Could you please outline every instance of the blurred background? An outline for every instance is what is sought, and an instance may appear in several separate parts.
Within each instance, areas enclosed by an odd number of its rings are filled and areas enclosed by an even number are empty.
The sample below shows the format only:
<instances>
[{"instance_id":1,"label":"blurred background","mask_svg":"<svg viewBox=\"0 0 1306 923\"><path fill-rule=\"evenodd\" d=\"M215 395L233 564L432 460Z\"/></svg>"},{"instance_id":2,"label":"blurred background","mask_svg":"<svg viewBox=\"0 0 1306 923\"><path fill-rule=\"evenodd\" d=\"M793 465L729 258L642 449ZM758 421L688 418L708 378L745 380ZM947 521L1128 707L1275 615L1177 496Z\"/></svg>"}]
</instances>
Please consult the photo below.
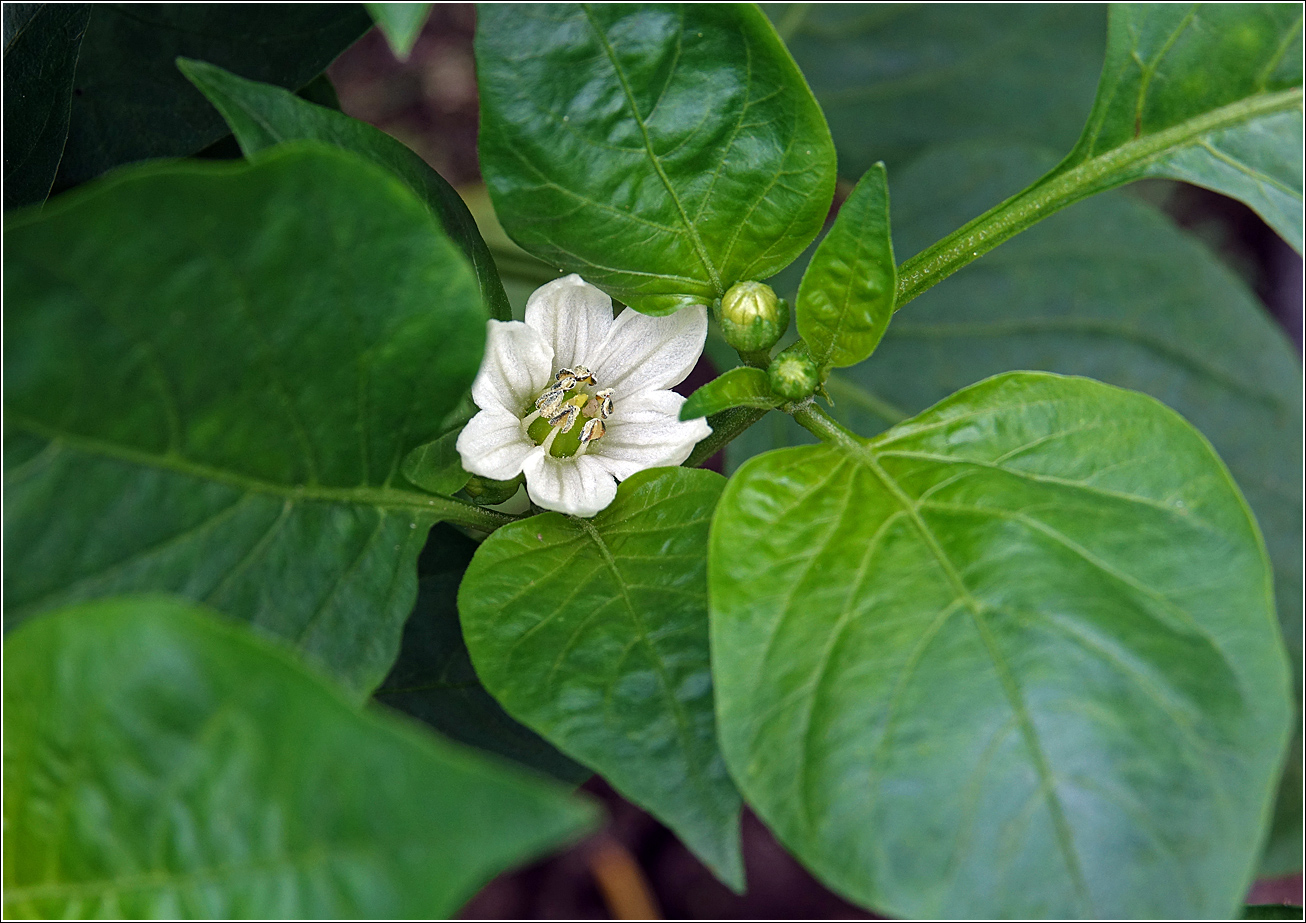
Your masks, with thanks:
<instances>
[{"instance_id":1,"label":"blurred background","mask_svg":"<svg viewBox=\"0 0 1306 923\"><path fill-rule=\"evenodd\" d=\"M604 803L610 817L605 830L561 854L491 882L461 913L467 919L518 918L876 918L831 894L789 857L756 818L745 812L742 843L750 890L744 896L733 895L660 824L595 777L583 788ZM475 12L472 4L437 4L407 61L397 61L375 28L343 54L328 71L345 112L385 130L415 151L475 204L483 201L477 155L478 102L473 51ZM1254 291L1302 355L1302 259L1254 213L1238 202L1199 188L1166 181L1146 181L1127 188L1167 213L1177 224L1205 242ZM1259 882L1248 899L1252 903L1302 903L1301 873ZM504 279L515 302L536 285L527 262L517 283ZM715 373L705 364L679 389L688 393ZM1083 121L1081 113L1068 113L1071 120Z\"/></svg>"}]
</instances>

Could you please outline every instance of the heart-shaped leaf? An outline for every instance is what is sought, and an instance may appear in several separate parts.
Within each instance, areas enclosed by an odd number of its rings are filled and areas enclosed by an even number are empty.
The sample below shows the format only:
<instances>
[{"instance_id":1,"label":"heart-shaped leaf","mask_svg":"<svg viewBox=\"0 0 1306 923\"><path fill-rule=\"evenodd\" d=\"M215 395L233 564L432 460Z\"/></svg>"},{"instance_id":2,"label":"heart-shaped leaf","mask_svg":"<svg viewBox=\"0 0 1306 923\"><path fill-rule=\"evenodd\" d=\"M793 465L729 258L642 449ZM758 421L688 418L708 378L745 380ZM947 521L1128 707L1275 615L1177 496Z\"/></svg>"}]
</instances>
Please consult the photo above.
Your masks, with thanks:
<instances>
[{"instance_id":1,"label":"heart-shaped leaf","mask_svg":"<svg viewBox=\"0 0 1306 923\"><path fill-rule=\"evenodd\" d=\"M472 272L425 206L391 175L344 152L308 144L268 153L255 164L164 164L124 172L7 224L5 239L5 597L7 622L78 599L142 589L177 591L289 639L361 693L372 689L390 667L416 591L415 559L431 522L462 504L403 489L398 466L409 450L433 438L475 374L483 345L485 319Z\"/></svg>"},{"instance_id":2,"label":"heart-shaped leaf","mask_svg":"<svg viewBox=\"0 0 1306 923\"><path fill-rule=\"evenodd\" d=\"M743 873L739 841L740 801L717 748L708 644L706 572L707 526L724 481L711 471L663 467L639 472L621 484L615 501L590 521L549 512L499 529L482 544L465 576L458 601L466 642L480 679L511 715L536 731L564 752L602 774L618 791L662 820L731 887L742 891Z\"/></svg>"},{"instance_id":3,"label":"heart-shaped leaf","mask_svg":"<svg viewBox=\"0 0 1306 923\"><path fill-rule=\"evenodd\" d=\"M1090 381L1014 372L974 385L870 442L826 427L836 445L779 450L751 460L730 480L714 518L710 554L712 653L723 753L748 802L796 855L833 888L877 910L909 917L1231 917L1241 904L1257 858L1291 720L1287 664L1273 615L1269 565L1249 511L1209 444L1178 416L1148 397Z\"/></svg>"},{"instance_id":4,"label":"heart-shaped leaf","mask_svg":"<svg viewBox=\"0 0 1306 923\"><path fill-rule=\"evenodd\" d=\"M361 712L282 648L181 601L160 596L95 601L35 619L7 639L4 646L4 910L6 918L445 918L495 873L568 841L593 824L595 811L559 786L481 757L372 710Z\"/></svg>"},{"instance_id":5,"label":"heart-shaped leaf","mask_svg":"<svg viewBox=\"0 0 1306 923\"><path fill-rule=\"evenodd\" d=\"M1292 347L1244 282L1223 266L1215 254L1133 196L1109 191L1044 221L921 296L892 322L872 362L833 372L826 386L836 403L831 413L855 432L873 434L984 378L1013 369L1038 369L1087 376L1151 394L1179 411L1212 441L1257 516L1274 568L1275 596L1285 644L1299 676L1302 633L1301 369ZM919 250L1050 167L1050 157L1023 149L978 145L936 150L894 176L895 238L905 253ZM1301 759L1290 760L1262 873L1279 875L1301 867ZM784 415L774 414L727 447L727 471L766 449L814 441L812 435ZM798 273L788 271L776 290L793 293Z\"/></svg>"},{"instance_id":6,"label":"heart-shaped leaf","mask_svg":"<svg viewBox=\"0 0 1306 923\"><path fill-rule=\"evenodd\" d=\"M476 44L481 109L480 162L499 218L516 243L552 266L575 272L636 309L657 315L691 304L709 304L737 281L764 279L792 261L821 229L836 183L834 150L824 118L796 66L766 19L752 4L486 4L480 8Z\"/></svg>"}]
</instances>

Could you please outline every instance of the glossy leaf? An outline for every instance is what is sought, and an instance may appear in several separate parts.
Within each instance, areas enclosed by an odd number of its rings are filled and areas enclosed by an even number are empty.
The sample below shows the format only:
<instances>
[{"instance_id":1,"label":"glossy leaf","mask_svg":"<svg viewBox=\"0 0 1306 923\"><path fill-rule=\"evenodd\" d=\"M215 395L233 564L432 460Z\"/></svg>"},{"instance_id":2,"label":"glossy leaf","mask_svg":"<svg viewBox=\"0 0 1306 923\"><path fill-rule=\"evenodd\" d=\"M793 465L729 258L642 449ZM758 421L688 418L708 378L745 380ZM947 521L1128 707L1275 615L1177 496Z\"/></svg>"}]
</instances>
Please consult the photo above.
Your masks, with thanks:
<instances>
[{"instance_id":1,"label":"glossy leaf","mask_svg":"<svg viewBox=\"0 0 1306 923\"><path fill-rule=\"evenodd\" d=\"M1146 176L1161 176L1198 184L1247 202L1300 253L1302 249L1302 40L1302 6L1288 3L1225 4L1221 3L1186 4L1122 3L1111 6L1106 59L1094 106L1080 141L1051 177L1077 171L1083 175L1082 195Z\"/></svg>"},{"instance_id":2,"label":"glossy leaf","mask_svg":"<svg viewBox=\"0 0 1306 923\"><path fill-rule=\"evenodd\" d=\"M384 35L395 57L402 61L407 59L415 43L430 12L431 3L395 2L397 3L365 3L365 7Z\"/></svg>"},{"instance_id":3,"label":"glossy leaf","mask_svg":"<svg viewBox=\"0 0 1306 923\"><path fill-rule=\"evenodd\" d=\"M797 329L807 344L811 356L821 368L855 365L870 356L879 342L893 314L896 285L896 272L889 223L889 198L886 173L882 162L869 169L843 204L831 228L816 249L799 286L796 303Z\"/></svg>"},{"instance_id":4,"label":"glossy leaf","mask_svg":"<svg viewBox=\"0 0 1306 923\"><path fill-rule=\"evenodd\" d=\"M892 173L933 145L981 141L1047 146L1057 151L1069 150L1081 132L1101 70L1106 32L1106 8L1093 4L905 4L793 3L763 5L805 76L831 125L842 175L855 178L883 159ZM1037 178L1037 173L1002 193L993 204Z\"/></svg>"},{"instance_id":5,"label":"glossy leaf","mask_svg":"<svg viewBox=\"0 0 1306 923\"><path fill-rule=\"evenodd\" d=\"M368 16L358 4L95 4L77 65L67 147L54 185L57 192L93 178L118 165L151 158L187 156L209 146L228 132L221 119L175 68L178 55L208 61L249 78L295 89L308 83L372 25Z\"/></svg>"},{"instance_id":6,"label":"glossy leaf","mask_svg":"<svg viewBox=\"0 0 1306 923\"><path fill-rule=\"evenodd\" d=\"M712 652L723 753L748 802L791 851L834 889L877 910L907 917L1230 917L1238 910L1252 875L1291 719L1287 664L1273 615L1269 565L1249 511L1209 444L1177 415L1145 396L1093 382L1038 373L1011 373L974 385L868 443L846 434L833 446L789 448L752 459L728 483L713 522L710 553Z\"/></svg>"},{"instance_id":7,"label":"glossy leaf","mask_svg":"<svg viewBox=\"0 0 1306 923\"><path fill-rule=\"evenodd\" d=\"M1274 566L1275 596L1285 642L1299 676L1302 629L1301 369L1292 347L1244 283L1221 265L1215 255L1152 209L1122 192L1099 195L1035 226L919 298L894 319L872 362L833 373L826 385L836 402L832 414L854 431L871 435L986 377L1014 369L1038 369L1086 376L1151 394L1180 412L1211 440L1255 512ZM1002 191L1047 168L1048 158L1019 149L976 146L937 151L895 176L895 236L904 252L919 250L1002 196ZM1282 873L1301 866L1301 760L1294 760L1285 782L1264 872ZM789 418L773 413L728 447L728 471L765 449L814 441ZM777 290L791 292L796 282L792 277Z\"/></svg>"},{"instance_id":8,"label":"glossy leaf","mask_svg":"<svg viewBox=\"0 0 1306 923\"><path fill-rule=\"evenodd\" d=\"M678 467L641 471L620 485L616 501L589 521L549 512L499 529L482 544L464 578L458 602L466 642L480 679L510 714L568 754L598 772L622 794L663 821L732 888L743 889L739 837L740 801L717 748L708 644L705 555L708 523L724 481L712 472Z\"/></svg>"},{"instance_id":9,"label":"glossy leaf","mask_svg":"<svg viewBox=\"0 0 1306 923\"><path fill-rule=\"evenodd\" d=\"M557 786L489 761L378 713L359 711L281 648L189 604L163 597L137 597L84 604L32 621L4 644L4 911L6 917L296 918L447 918L491 875L574 838L593 823L595 811Z\"/></svg>"},{"instance_id":10,"label":"glossy leaf","mask_svg":"<svg viewBox=\"0 0 1306 923\"><path fill-rule=\"evenodd\" d=\"M820 230L834 192L835 160L828 128L801 75L765 17L751 4L487 4L480 8L476 44L481 110L480 154L483 172L499 218L516 243L554 267L575 272L637 310L659 315L689 304L709 304L737 281L763 279L789 264Z\"/></svg>"},{"instance_id":11,"label":"glossy leaf","mask_svg":"<svg viewBox=\"0 0 1306 923\"><path fill-rule=\"evenodd\" d=\"M376 700L417 718L451 739L497 754L575 785L591 776L589 770L566 757L532 731L512 719L486 690L473 669L462 635L457 608L457 596L460 581L478 545L447 525L436 525L418 562L419 586L415 609L405 625L399 659L374 696Z\"/></svg>"},{"instance_id":12,"label":"glossy leaf","mask_svg":"<svg viewBox=\"0 0 1306 923\"><path fill-rule=\"evenodd\" d=\"M1086 376L1153 395L1178 411L1212 441L1257 515L1275 567L1275 591L1289 651L1301 648L1301 369L1293 349L1249 289L1207 249L1153 209L1124 193L1107 193L1045 220L920 297L894 319L872 362L833 373L826 385L836 402L831 413L855 432L872 435L977 381L1013 369L1038 369ZM1047 166L1047 158L1021 149L976 146L937 151L895 177L895 236L904 253L917 251L989 203L999 190ZM814 441L810 434L778 414L729 446L729 469L765 449ZM792 274L788 286L776 283L782 295L793 291Z\"/></svg>"},{"instance_id":13,"label":"glossy leaf","mask_svg":"<svg viewBox=\"0 0 1306 923\"><path fill-rule=\"evenodd\" d=\"M719 377L697 389L680 409L680 420L689 420L714 414L733 407L774 408L784 402L771 391L766 370L748 367L740 367L729 370Z\"/></svg>"},{"instance_id":14,"label":"glossy leaf","mask_svg":"<svg viewBox=\"0 0 1306 923\"><path fill-rule=\"evenodd\" d=\"M67 137L74 73L78 52L91 10L90 4L39 3L25 4L4 4L4 200L5 209L42 202L48 194L55 177Z\"/></svg>"},{"instance_id":15,"label":"glossy leaf","mask_svg":"<svg viewBox=\"0 0 1306 923\"><path fill-rule=\"evenodd\" d=\"M389 174L348 154L313 145L271 151L255 164L164 164L130 170L8 224L5 236L5 614L9 623L71 601L140 589L168 590L196 599L290 640L355 689L369 692L390 668L416 591L415 560L430 524L455 502L400 488L399 465L409 450L433 438L479 367L485 323L472 272L423 204Z\"/></svg>"},{"instance_id":16,"label":"glossy leaf","mask_svg":"<svg viewBox=\"0 0 1306 923\"><path fill-rule=\"evenodd\" d=\"M340 112L312 104L279 87L244 79L206 62L179 59L178 66L223 115L246 156L253 157L265 149L291 140L316 140L346 149L394 173L432 209L450 238L458 244L476 272L483 300L492 317L502 320L511 319L511 312L494 261L465 203L450 185L417 154L380 130Z\"/></svg>"}]
</instances>

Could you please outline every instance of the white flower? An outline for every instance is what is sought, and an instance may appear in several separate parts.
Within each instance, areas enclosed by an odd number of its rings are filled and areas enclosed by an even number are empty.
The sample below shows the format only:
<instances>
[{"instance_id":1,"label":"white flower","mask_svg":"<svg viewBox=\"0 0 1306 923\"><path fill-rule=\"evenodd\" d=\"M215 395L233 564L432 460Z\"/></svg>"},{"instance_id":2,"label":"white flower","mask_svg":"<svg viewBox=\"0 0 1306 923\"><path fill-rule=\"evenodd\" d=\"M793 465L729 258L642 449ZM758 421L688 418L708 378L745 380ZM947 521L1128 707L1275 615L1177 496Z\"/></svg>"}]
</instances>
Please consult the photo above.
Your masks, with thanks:
<instances>
[{"instance_id":1,"label":"white flower","mask_svg":"<svg viewBox=\"0 0 1306 923\"><path fill-rule=\"evenodd\" d=\"M711 431L704 418L681 422L678 415L685 398L669 390L691 372L703 349L708 325L705 306L689 306L668 317L650 317L628 308L613 319L611 298L574 274L546 284L532 294L526 306L525 322L488 320L486 352L471 393L480 412L469 421L456 442L463 466L470 473L498 480L509 480L524 471L528 495L539 506L577 516L594 516L616 497L616 483L645 468L680 464Z\"/></svg>"}]
</instances>

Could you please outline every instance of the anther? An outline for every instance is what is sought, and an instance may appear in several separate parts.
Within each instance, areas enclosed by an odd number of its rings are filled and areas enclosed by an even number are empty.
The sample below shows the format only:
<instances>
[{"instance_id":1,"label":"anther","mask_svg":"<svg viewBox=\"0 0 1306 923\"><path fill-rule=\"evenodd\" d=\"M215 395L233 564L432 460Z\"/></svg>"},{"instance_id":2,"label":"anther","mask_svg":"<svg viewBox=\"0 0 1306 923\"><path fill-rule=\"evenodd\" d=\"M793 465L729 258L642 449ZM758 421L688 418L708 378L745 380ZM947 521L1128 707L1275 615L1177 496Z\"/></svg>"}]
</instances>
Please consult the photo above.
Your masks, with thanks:
<instances>
[{"instance_id":1,"label":"anther","mask_svg":"<svg viewBox=\"0 0 1306 923\"><path fill-rule=\"evenodd\" d=\"M599 419L591 419L585 423L580 436L580 441L582 445L601 438L605 435L606 429L605 424Z\"/></svg>"},{"instance_id":2,"label":"anther","mask_svg":"<svg viewBox=\"0 0 1306 923\"><path fill-rule=\"evenodd\" d=\"M567 433L572 429L580 413L580 408L570 403L564 406L553 415L549 417L549 424L557 428L560 433Z\"/></svg>"}]
</instances>

